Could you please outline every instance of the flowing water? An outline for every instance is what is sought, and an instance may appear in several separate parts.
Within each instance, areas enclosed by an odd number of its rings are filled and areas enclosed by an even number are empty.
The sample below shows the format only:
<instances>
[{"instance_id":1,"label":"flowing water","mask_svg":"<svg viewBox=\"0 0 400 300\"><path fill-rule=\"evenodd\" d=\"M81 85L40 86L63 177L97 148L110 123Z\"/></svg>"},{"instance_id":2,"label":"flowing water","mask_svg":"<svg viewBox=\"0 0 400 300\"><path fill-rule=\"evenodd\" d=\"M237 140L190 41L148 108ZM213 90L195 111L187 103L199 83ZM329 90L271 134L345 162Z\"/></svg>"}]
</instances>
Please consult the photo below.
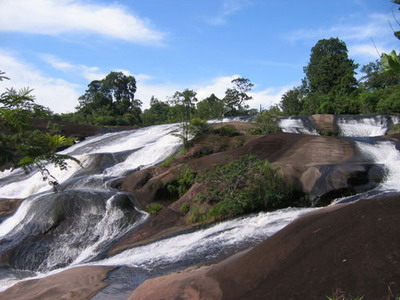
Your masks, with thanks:
<instances>
[{"instance_id":1,"label":"flowing water","mask_svg":"<svg viewBox=\"0 0 400 300\"><path fill-rule=\"evenodd\" d=\"M39 171L26 175L20 170L0 172L0 199L26 198L15 213L0 223L0 257L13 250L9 259L10 265L0 266L0 291L25 278L42 277L80 264L121 266L118 270L112 272L109 279L110 286L97 295L94 299L124 299L133 289L147 278L188 267L195 264L217 261L256 244L278 231L299 216L315 208L291 208L241 217L130 249L107 258L105 254L114 242L146 221L148 215L136 207L134 196L111 189L113 181L127 174L159 163L177 151L181 146L180 140L174 135L179 129L179 124L172 124L107 134L90 138L62 152L79 158L84 168L72 162L67 172L48 167L60 183L56 193L42 180ZM370 143L357 141L357 145L367 161L373 161L386 167L386 180L380 185L379 190L399 190L398 182L400 178L399 155L394 143L386 141ZM290 132L317 134L303 118L288 118L281 121L280 125ZM365 124L366 132L381 132L387 123L361 119L357 121ZM343 133L352 136L362 134L351 130L350 121L337 122ZM352 126L357 130L361 126Z\"/></svg>"}]
</instances>

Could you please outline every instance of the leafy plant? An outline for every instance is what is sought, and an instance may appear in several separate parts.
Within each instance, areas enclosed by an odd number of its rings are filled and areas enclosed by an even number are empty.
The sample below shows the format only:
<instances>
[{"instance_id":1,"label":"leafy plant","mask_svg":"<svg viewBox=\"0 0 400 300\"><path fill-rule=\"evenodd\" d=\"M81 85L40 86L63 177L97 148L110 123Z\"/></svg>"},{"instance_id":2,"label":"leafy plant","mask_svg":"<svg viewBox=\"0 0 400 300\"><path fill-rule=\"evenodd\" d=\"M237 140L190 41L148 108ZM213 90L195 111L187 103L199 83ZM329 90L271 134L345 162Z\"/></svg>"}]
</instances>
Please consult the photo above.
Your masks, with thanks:
<instances>
[{"instance_id":1,"label":"leafy plant","mask_svg":"<svg viewBox=\"0 0 400 300\"><path fill-rule=\"evenodd\" d=\"M183 203L180 207L179 211L184 215L185 215L189 212L190 208L190 204L188 203Z\"/></svg>"},{"instance_id":2,"label":"leafy plant","mask_svg":"<svg viewBox=\"0 0 400 300\"><path fill-rule=\"evenodd\" d=\"M163 205L162 205L158 203L153 203L148 206L148 212L153 215L155 215L159 213L163 208Z\"/></svg>"},{"instance_id":3,"label":"leafy plant","mask_svg":"<svg viewBox=\"0 0 400 300\"><path fill-rule=\"evenodd\" d=\"M260 210L272 209L276 209L291 205L303 205L291 186L283 181L280 175L272 168L268 162L251 155L246 155L223 166L216 167L214 171L198 178L198 180L208 187L206 192L200 193L194 201L200 204L205 202L213 207L201 216L199 214L199 210L192 207L189 215L191 220L204 220L209 222L221 220L234 217L238 215Z\"/></svg>"},{"instance_id":4,"label":"leafy plant","mask_svg":"<svg viewBox=\"0 0 400 300\"><path fill-rule=\"evenodd\" d=\"M182 171L179 177L177 178L167 185L167 188L170 193L179 197L183 196L190 188L192 186L196 179L196 173L193 172L189 167L185 166Z\"/></svg>"},{"instance_id":5,"label":"leafy plant","mask_svg":"<svg viewBox=\"0 0 400 300\"><path fill-rule=\"evenodd\" d=\"M240 135L240 134L233 126L225 125L223 126L222 126L213 130L214 133L219 135L222 136L232 137Z\"/></svg>"}]
</instances>

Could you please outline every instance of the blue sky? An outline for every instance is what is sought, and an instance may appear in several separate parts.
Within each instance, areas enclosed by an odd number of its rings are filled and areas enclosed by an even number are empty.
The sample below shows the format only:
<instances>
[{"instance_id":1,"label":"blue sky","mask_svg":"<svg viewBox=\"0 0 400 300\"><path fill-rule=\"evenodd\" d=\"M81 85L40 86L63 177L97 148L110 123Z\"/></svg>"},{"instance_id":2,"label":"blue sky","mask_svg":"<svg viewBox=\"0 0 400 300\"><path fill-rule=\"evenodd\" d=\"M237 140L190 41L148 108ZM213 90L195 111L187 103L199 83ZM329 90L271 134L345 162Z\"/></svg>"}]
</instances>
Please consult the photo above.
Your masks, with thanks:
<instances>
[{"instance_id":1,"label":"blue sky","mask_svg":"<svg viewBox=\"0 0 400 300\"><path fill-rule=\"evenodd\" d=\"M379 59L379 53L398 49L399 42L393 37L390 23L396 28L393 12L397 15L397 7L388 0L307 0L303 1L287 0L112 0L0 0L0 68L11 80L0 82L0 91L12 86L18 88L29 86L33 91L37 103L47 106L55 112L72 112L78 103L77 98L83 94L89 82L96 79L101 79L111 71L120 71L135 76L138 90L135 97L143 101L145 109L152 95L164 101L176 91L188 88L196 91L200 100L213 93L222 98L233 78L242 77L248 78L256 85L251 94L254 99L249 102L251 107L267 107L280 101L282 93L299 84L304 76L302 67L308 64L311 49L319 39L337 37L345 42L349 50L349 56L361 65Z\"/></svg>"}]
</instances>

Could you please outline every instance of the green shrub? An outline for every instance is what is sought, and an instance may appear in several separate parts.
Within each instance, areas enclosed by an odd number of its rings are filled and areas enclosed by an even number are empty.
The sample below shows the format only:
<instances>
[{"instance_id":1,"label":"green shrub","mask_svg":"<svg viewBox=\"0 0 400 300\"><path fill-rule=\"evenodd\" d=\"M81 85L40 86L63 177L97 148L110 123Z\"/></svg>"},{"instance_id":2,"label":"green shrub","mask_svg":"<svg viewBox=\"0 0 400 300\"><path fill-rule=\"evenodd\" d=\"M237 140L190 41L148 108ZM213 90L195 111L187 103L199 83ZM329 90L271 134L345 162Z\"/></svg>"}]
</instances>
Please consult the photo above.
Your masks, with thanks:
<instances>
[{"instance_id":1,"label":"green shrub","mask_svg":"<svg viewBox=\"0 0 400 300\"><path fill-rule=\"evenodd\" d=\"M268 134L272 133L281 132L281 130L279 126L278 125L278 121L279 117L281 114L277 108L274 107L270 109L262 112L263 113L258 114L253 123L255 126L255 128L251 130L252 135L253 134Z\"/></svg>"},{"instance_id":2,"label":"green shrub","mask_svg":"<svg viewBox=\"0 0 400 300\"><path fill-rule=\"evenodd\" d=\"M159 166L164 167L169 167L172 163L173 162L174 162L176 158L175 155L172 155L170 156L162 162L159 165Z\"/></svg>"},{"instance_id":3,"label":"green shrub","mask_svg":"<svg viewBox=\"0 0 400 300\"><path fill-rule=\"evenodd\" d=\"M198 118L192 118L189 124L189 131L193 136L197 136L208 132L209 128L209 125L206 120L205 120Z\"/></svg>"},{"instance_id":4,"label":"green shrub","mask_svg":"<svg viewBox=\"0 0 400 300\"><path fill-rule=\"evenodd\" d=\"M233 126L225 125L223 126L222 126L213 130L213 133L217 134L221 136L233 137L236 136L240 135L240 134Z\"/></svg>"},{"instance_id":5,"label":"green shrub","mask_svg":"<svg viewBox=\"0 0 400 300\"><path fill-rule=\"evenodd\" d=\"M190 208L190 204L188 203L183 203L180 207L179 211L184 215L185 215L189 212Z\"/></svg>"},{"instance_id":6,"label":"green shrub","mask_svg":"<svg viewBox=\"0 0 400 300\"><path fill-rule=\"evenodd\" d=\"M196 179L196 173L193 172L189 167L185 166L182 171L179 177L178 177L167 185L167 188L169 192L173 195L177 195L179 197L183 196L190 188L192 186Z\"/></svg>"},{"instance_id":7,"label":"green shrub","mask_svg":"<svg viewBox=\"0 0 400 300\"><path fill-rule=\"evenodd\" d=\"M190 223L195 223L204 222L206 217L203 211L202 213L200 207L196 205L191 207L189 212L188 213L188 217L185 219Z\"/></svg>"},{"instance_id":8,"label":"green shrub","mask_svg":"<svg viewBox=\"0 0 400 300\"><path fill-rule=\"evenodd\" d=\"M158 203L153 203L148 206L148 212L153 215L157 214L163 209L163 205L162 205Z\"/></svg>"},{"instance_id":9,"label":"green shrub","mask_svg":"<svg viewBox=\"0 0 400 300\"><path fill-rule=\"evenodd\" d=\"M208 186L207 191L198 195L195 200L201 203L206 201L213 206L205 215L205 221L216 221L234 217L243 214L261 210L269 210L281 208L294 205L302 205L303 198L298 197L291 185L285 183L279 174L269 165L268 161L263 161L252 155L248 155L242 157L223 166L216 167L214 171L197 179Z\"/></svg>"}]
</instances>

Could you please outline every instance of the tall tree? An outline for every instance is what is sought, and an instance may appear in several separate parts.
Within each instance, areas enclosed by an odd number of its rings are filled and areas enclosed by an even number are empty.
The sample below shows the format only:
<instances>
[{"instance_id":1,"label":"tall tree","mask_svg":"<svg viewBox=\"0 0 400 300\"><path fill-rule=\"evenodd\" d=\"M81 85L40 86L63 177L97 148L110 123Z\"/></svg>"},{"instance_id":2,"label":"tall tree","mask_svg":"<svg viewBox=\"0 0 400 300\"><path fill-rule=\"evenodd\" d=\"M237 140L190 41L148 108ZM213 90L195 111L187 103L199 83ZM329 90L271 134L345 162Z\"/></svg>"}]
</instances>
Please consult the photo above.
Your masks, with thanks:
<instances>
[{"instance_id":1,"label":"tall tree","mask_svg":"<svg viewBox=\"0 0 400 300\"><path fill-rule=\"evenodd\" d=\"M315 46L311 50L310 60L308 64L304 69L306 76L306 81L308 89L310 93L322 94L347 95L351 93L355 88L357 84L357 81L355 77L356 72L355 71L358 66L354 61L348 58L348 52L346 44L337 38L319 40Z\"/></svg>"},{"instance_id":2,"label":"tall tree","mask_svg":"<svg viewBox=\"0 0 400 300\"><path fill-rule=\"evenodd\" d=\"M197 109L196 114L199 118L207 120L217 118L222 116L223 114L223 102L219 98L214 95L216 94L211 94L210 96L197 103L196 107Z\"/></svg>"},{"instance_id":3,"label":"tall tree","mask_svg":"<svg viewBox=\"0 0 400 300\"><path fill-rule=\"evenodd\" d=\"M295 88L291 89L284 93L281 99L279 106L282 110L283 114L288 115L297 115L301 112L302 108L302 100L304 96L304 91L300 88L302 87L293 87Z\"/></svg>"},{"instance_id":4,"label":"tall tree","mask_svg":"<svg viewBox=\"0 0 400 300\"><path fill-rule=\"evenodd\" d=\"M88 88L85 93L79 99L78 113L82 114L89 123L101 125L123 125L128 124L133 125L140 122L140 116L141 112L140 107L142 102L134 97L136 90L136 81L134 77L125 75L121 72L111 72L103 80L95 80L88 84Z\"/></svg>"},{"instance_id":5,"label":"tall tree","mask_svg":"<svg viewBox=\"0 0 400 300\"><path fill-rule=\"evenodd\" d=\"M250 80L246 78L237 78L231 81L235 86L232 88L228 88L225 93L225 97L223 99L224 104L225 108L224 116L234 115L238 113L243 113L248 106L243 104L247 101L253 98L247 94L253 88L254 84L250 82Z\"/></svg>"},{"instance_id":6,"label":"tall tree","mask_svg":"<svg viewBox=\"0 0 400 300\"><path fill-rule=\"evenodd\" d=\"M198 94L192 90L186 89L182 92L177 91L172 98L171 102L179 112L182 124L181 129L181 133L179 136L181 137L184 144L184 148L187 149L189 148L189 140L190 130L189 123L192 117L192 114L195 107L195 102L197 102L196 94Z\"/></svg>"}]
</instances>

